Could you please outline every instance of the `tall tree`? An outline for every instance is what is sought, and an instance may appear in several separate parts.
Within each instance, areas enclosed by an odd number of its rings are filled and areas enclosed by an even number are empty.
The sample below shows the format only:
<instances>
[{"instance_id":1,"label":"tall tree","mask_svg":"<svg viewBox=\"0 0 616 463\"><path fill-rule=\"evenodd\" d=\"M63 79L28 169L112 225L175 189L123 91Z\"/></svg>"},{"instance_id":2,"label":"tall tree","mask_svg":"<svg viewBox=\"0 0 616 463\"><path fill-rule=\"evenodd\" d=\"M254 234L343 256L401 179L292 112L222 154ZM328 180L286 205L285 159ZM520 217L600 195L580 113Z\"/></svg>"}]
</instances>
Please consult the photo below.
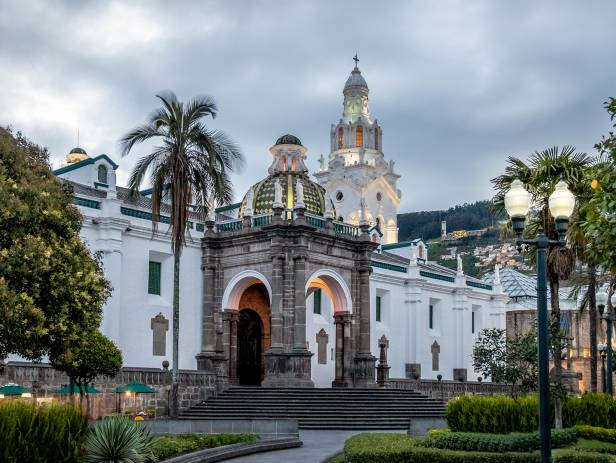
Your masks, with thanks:
<instances>
[{"instance_id":1,"label":"tall tree","mask_svg":"<svg viewBox=\"0 0 616 463\"><path fill-rule=\"evenodd\" d=\"M152 190L152 220L154 233L156 231L164 195L170 201L170 230L172 251L174 256L173 307L173 355L171 401L171 416L178 416L178 370L180 298L180 257L185 244L189 205L193 204L203 219L215 204L226 204L232 200L232 187L229 174L243 163L242 155L237 145L221 131L208 129L204 123L206 117L216 118L218 108L211 97L199 96L185 103L179 101L173 92L164 92L157 96L163 105L152 113L145 124L137 127L121 138L122 156L127 156L136 144L151 140L157 143L150 153L139 159L130 176L129 189L136 195L149 171Z\"/></svg>"},{"instance_id":2,"label":"tall tree","mask_svg":"<svg viewBox=\"0 0 616 463\"><path fill-rule=\"evenodd\" d=\"M584 208L586 215L586 219L581 225L588 240L594 244L589 251L593 260L608 269L612 274L616 274L616 135L615 131L611 131L594 147L599 151L600 157L591 179L592 195ZM616 98L611 98L604 104L612 121L616 121ZM616 123L612 126L616 128Z\"/></svg>"},{"instance_id":3,"label":"tall tree","mask_svg":"<svg viewBox=\"0 0 616 463\"><path fill-rule=\"evenodd\" d=\"M570 190L578 197L586 191L585 181L587 172L594 160L587 154L576 152L575 147L567 146L561 148L555 147L532 153L527 162L515 157L509 157L505 173L492 180L496 193L494 200L495 209L504 211L504 196L515 179L522 180L531 195L531 215L525 231L529 237L533 237L541 230L551 241L559 238L554 219L550 214L548 200L557 182L562 179L566 182ZM575 256L570 248L561 249L558 245L551 245L547 254L547 269L550 293L551 313L551 335L555 338L560 336L560 317L559 294L560 281L568 279L575 265ZM557 383L560 384L562 375L561 352L554 350L553 355ZM558 412L560 404L557 399L556 407Z\"/></svg>"},{"instance_id":4,"label":"tall tree","mask_svg":"<svg viewBox=\"0 0 616 463\"><path fill-rule=\"evenodd\" d=\"M103 305L110 293L109 283L105 280L100 262L80 240L81 214L72 204L72 190L69 185L58 181L48 165L47 152L19 134L13 136L11 132L0 128L0 366L3 360L10 352L32 360L40 359L44 354L52 357L61 353L80 339L82 332L95 329L100 325Z\"/></svg>"}]
</instances>

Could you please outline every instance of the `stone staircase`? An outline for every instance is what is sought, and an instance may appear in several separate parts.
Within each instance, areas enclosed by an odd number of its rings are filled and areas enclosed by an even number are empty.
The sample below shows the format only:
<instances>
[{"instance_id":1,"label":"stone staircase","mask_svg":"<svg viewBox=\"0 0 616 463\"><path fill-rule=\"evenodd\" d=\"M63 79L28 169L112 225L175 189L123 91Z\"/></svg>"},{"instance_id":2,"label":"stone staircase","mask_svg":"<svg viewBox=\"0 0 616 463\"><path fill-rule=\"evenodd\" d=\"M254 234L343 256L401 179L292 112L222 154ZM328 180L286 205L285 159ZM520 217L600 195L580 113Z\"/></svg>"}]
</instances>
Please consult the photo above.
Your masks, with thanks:
<instances>
[{"instance_id":1,"label":"stone staircase","mask_svg":"<svg viewBox=\"0 0 616 463\"><path fill-rule=\"evenodd\" d=\"M297 419L300 429L396 430L401 429L408 430L411 418L441 418L445 415L442 402L427 397L416 391L385 389L299 388L236 387L232 388L187 410L181 415L179 419L231 419L238 420L250 418L282 418Z\"/></svg>"}]
</instances>

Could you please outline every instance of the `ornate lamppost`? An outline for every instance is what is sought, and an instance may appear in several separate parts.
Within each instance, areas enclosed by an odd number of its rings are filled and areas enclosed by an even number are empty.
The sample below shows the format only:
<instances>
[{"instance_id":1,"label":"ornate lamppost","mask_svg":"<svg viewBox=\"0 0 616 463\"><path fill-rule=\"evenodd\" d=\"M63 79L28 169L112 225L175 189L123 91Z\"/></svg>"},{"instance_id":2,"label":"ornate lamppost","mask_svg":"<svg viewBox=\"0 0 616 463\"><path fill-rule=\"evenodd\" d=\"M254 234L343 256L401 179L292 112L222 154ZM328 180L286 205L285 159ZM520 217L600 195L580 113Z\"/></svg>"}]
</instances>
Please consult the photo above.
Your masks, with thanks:
<instances>
[{"instance_id":1,"label":"ornate lamppost","mask_svg":"<svg viewBox=\"0 0 616 463\"><path fill-rule=\"evenodd\" d=\"M612 371L612 328L614 317L613 313L605 310L608 300L608 296L607 291L603 288L596 294L596 301L598 312L606 322L606 346L607 344L606 353L607 361L606 384L606 388L604 391L613 396ZM616 306L616 293L613 293L611 299L612 307Z\"/></svg>"},{"instance_id":2,"label":"ornate lamppost","mask_svg":"<svg viewBox=\"0 0 616 463\"><path fill-rule=\"evenodd\" d=\"M506 210L511 219L513 229L516 235L518 250L521 251L523 244L535 246L537 251L537 312L539 379L539 414L541 463L551 463L551 450L550 437L551 419L549 401L549 363L547 295L547 271L546 252L550 246L555 244L562 247L566 245L565 237L569 219L575 207L575 197L568 189L566 183L562 180L557 183L554 191L550 196L548 202L550 213L554 217L559 237L557 241L549 240L545 234L540 233L532 240L523 239L525 220L531 204L531 196L520 180L514 180L509 191L505 195L504 200Z\"/></svg>"},{"instance_id":3,"label":"ornate lamppost","mask_svg":"<svg viewBox=\"0 0 616 463\"><path fill-rule=\"evenodd\" d=\"M606 392L607 390L606 379L606 366L605 361L607 356L606 352L607 348L607 346L605 343L601 343L597 345L597 350L599 351L602 363L601 368L601 374L602 392Z\"/></svg>"}]
</instances>

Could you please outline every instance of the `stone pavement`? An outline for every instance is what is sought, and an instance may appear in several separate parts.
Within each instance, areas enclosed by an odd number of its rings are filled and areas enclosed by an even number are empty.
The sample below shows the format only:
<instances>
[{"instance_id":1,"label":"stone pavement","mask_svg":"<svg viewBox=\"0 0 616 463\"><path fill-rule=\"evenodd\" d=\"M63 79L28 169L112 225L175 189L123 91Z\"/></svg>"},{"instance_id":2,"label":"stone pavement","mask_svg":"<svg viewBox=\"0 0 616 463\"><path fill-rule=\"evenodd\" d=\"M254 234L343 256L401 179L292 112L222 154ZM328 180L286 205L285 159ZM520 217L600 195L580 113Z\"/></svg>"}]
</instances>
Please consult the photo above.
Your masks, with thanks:
<instances>
[{"instance_id":1,"label":"stone pavement","mask_svg":"<svg viewBox=\"0 0 616 463\"><path fill-rule=\"evenodd\" d=\"M320 463L326 458L342 450L345 440L353 435L368 432L383 432L381 431L359 431L355 430L351 431L337 430L300 430L300 439L303 443L303 446L299 448L276 451L251 455L228 460L231 463Z\"/></svg>"}]
</instances>

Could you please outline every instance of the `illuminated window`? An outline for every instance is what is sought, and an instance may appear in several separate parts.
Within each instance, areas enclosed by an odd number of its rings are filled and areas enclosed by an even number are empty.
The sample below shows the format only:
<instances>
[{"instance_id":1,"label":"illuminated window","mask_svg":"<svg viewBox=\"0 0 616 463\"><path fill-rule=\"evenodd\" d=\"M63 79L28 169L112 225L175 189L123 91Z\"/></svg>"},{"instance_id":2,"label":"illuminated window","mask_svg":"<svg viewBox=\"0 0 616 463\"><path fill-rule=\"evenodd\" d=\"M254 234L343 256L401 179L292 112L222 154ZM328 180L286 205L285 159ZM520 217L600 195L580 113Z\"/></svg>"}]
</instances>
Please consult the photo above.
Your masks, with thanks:
<instances>
[{"instance_id":1,"label":"illuminated window","mask_svg":"<svg viewBox=\"0 0 616 463\"><path fill-rule=\"evenodd\" d=\"M341 127L339 127L338 132L338 149L342 149L344 147L344 143L343 128Z\"/></svg>"},{"instance_id":2,"label":"illuminated window","mask_svg":"<svg viewBox=\"0 0 616 463\"><path fill-rule=\"evenodd\" d=\"M359 125L356 129L356 147L362 147L363 145L363 128L360 126Z\"/></svg>"},{"instance_id":3,"label":"illuminated window","mask_svg":"<svg viewBox=\"0 0 616 463\"><path fill-rule=\"evenodd\" d=\"M285 172L286 172L287 164L287 159L288 158L284 157L282 159L282 171Z\"/></svg>"},{"instance_id":4,"label":"illuminated window","mask_svg":"<svg viewBox=\"0 0 616 463\"><path fill-rule=\"evenodd\" d=\"M292 160L292 164L291 169L294 173L296 170L296 159L295 156Z\"/></svg>"}]
</instances>

